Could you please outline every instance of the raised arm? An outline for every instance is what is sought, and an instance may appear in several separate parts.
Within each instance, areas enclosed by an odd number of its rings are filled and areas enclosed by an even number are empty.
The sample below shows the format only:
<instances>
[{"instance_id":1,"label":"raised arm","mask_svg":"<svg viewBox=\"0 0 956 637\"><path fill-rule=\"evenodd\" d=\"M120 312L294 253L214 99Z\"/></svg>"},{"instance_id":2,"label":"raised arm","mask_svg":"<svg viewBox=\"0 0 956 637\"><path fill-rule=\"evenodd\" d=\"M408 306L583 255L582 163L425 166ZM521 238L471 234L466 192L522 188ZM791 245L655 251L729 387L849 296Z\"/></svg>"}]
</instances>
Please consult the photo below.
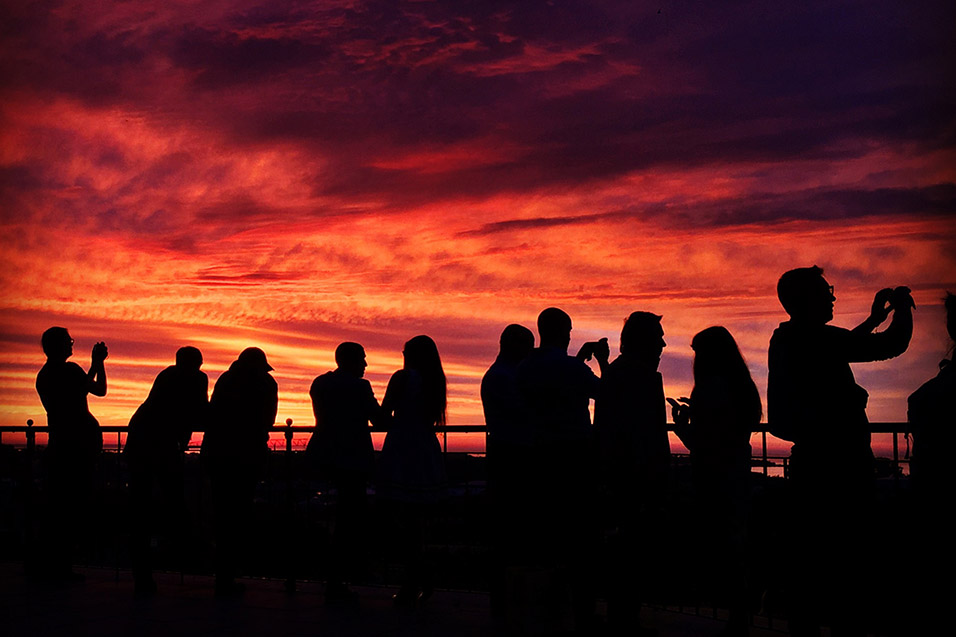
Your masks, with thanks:
<instances>
[{"instance_id":1,"label":"raised arm","mask_svg":"<svg viewBox=\"0 0 956 637\"><path fill-rule=\"evenodd\" d=\"M107 391L107 381L104 362L108 355L107 347L104 342L97 342L92 349L91 361L91 365L87 375L89 393L101 397L106 395Z\"/></svg>"},{"instance_id":2,"label":"raised arm","mask_svg":"<svg viewBox=\"0 0 956 637\"><path fill-rule=\"evenodd\" d=\"M678 400L668 397L665 400L671 405L674 430L680 440L688 450L693 450L696 442L693 429L690 424L691 418L691 402L689 397L682 397Z\"/></svg>"},{"instance_id":3,"label":"raised arm","mask_svg":"<svg viewBox=\"0 0 956 637\"><path fill-rule=\"evenodd\" d=\"M847 346L847 361L852 362L865 362L889 359L900 355L906 350L912 337L913 325L912 310L915 306L909 288L900 286L894 289L882 289L875 296L870 315L858 326L851 331ZM893 320L885 331L876 333L872 331L886 320L891 311Z\"/></svg>"}]
</instances>

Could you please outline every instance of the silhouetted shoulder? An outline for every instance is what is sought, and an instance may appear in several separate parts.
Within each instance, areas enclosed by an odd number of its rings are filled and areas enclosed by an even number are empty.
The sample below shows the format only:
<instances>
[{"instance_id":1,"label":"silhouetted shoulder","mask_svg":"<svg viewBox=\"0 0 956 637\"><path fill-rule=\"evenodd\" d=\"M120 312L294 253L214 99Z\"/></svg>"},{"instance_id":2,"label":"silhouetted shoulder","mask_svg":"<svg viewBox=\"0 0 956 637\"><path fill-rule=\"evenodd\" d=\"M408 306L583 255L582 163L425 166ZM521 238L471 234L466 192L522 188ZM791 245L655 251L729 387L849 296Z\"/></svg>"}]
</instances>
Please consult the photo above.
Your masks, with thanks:
<instances>
[{"instance_id":1,"label":"silhouetted shoulder","mask_svg":"<svg viewBox=\"0 0 956 637\"><path fill-rule=\"evenodd\" d=\"M313 398L317 396L332 393L338 390L345 390L362 393L371 393L372 391L369 381L363 378L359 378L339 370L334 370L321 375L315 378L311 386L310 394Z\"/></svg>"},{"instance_id":2,"label":"silhouetted shoulder","mask_svg":"<svg viewBox=\"0 0 956 637\"><path fill-rule=\"evenodd\" d=\"M600 380L586 363L558 348L547 347L535 349L519 366L517 372L517 381L523 390L533 389L537 387L547 387L550 391L571 390L577 393L584 391L588 397L594 397L599 390Z\"/></svg>"},{"instance_id":3,"label":"silhouetted shoulder","mask_svg":"<svg viewBox=\"0 0 956 637\"><path fill-rule=\"evenodd\" d=\"M87 375L78 364L70 362L56 364L46 363L37 375L36 388L42 403L50 418L55 420L61 417L68 417L88 413L86 398L89 392Z\"/></svg>"},{"instance_id":4,"label":"silhouetted shoulder","mask_svg":"<svg viewBox=\"0 0 956 637\"><path fill-rule=\"evenodd\" d=\"M911 423L938 423L953 422L954 413L956 406L956 365L949 363L941 369L937 376L929 380L908 397L908 418Z\"/></svg>"}]
</instances>

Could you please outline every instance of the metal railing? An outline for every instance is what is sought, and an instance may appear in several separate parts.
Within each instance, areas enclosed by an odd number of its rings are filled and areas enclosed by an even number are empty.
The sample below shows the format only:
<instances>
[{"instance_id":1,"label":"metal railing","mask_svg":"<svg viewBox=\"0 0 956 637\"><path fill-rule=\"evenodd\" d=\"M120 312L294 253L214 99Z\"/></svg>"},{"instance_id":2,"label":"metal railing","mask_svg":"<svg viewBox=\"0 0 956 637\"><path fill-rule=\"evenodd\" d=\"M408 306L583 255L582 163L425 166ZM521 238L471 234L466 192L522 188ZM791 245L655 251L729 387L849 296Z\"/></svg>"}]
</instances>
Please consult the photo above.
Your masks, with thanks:
<instances>
[{"instance_id":1,"label":"metal railing","mask_svg":"<svg viewBox=\"0 0 956 637\"><path fill-rule=\"evenodd\" d=\"M756 429L751 433L759 435L759 449L752 454L752 459L764 475L768 475L771 467L780 467L784 478L789 477L789 455L769 453L769 431L765 429ZM908 465L908 457L900 457L900 437L905 436L909 429L909 424L900 422L870 423L870 433L892 435L892 454L889 459L893 474L899 475L903 466ZM311 435L315 430L314 425L295 425L291 419L287 419L284 424L274 424L270 432L283 435L285 445L284 451L291 453L295 451L294 442L296 435ZM25 447L30 453L37 448L37 434L47 433L47 426L36 425L31 418L25 425L0 425L0 443L4 433L25 433ZM441 437L443 453L448 453L448 434L475 433L488 433L484 424L473 425L444 425L435 427L435 433ZM115 426L100 426L100 431L104 434L116 434L115 445L107 446L104 440L104 451L118 451L122 449L122 435L128 431L128 426L124 425ZM387 427L369 429L373 433L387 433ZM466 452L474 454L484 454L483 450ZM203 433L202 427L193 433ZM787 445L786 441L781 441L781 445Z\"/></svg>"}]
</instances>

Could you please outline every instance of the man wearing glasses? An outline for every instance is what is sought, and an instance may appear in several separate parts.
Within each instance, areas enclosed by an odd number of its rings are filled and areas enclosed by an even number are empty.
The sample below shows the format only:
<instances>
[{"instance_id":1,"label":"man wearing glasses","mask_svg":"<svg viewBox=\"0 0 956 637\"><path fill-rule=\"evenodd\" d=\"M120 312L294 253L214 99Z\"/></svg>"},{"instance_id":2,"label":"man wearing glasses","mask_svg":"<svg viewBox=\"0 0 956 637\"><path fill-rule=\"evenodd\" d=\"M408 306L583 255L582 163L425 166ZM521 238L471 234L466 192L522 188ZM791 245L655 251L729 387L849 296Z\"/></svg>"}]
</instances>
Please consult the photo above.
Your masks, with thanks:
<instances>
[{"instance_id":1,"label":"man wearing glasses","mask_svg":"<svg viewBox=\"0 0 956 637\"><path fill-rule=\"evenodd\" d=\"M866 410L868 394L855 380L849 363L879 361L899 356L907 349L913 330L912 313L914 302L907 287L886 288L876 293L868 318L852 330L833 326L834 288L826 280L820 267L792 269L781 276L777 288L779 300L791 318L776 328L769 345L768 422L770 433L793 442L790 459L790 481L794 497L789 530L793 533L793 577L791 631L793 635L818 635L822 623L855 634L865 627L868 548L873 532L867 525L874 484L874 465ZM884 332L873 332L892 314L892 322Z\"/></svg>"},{"instance_id":2,"label":"man wearing glasses","mask_svg":"<svg viewBox=\"0 0 956 637\"><path fill-rule=\"evenodd\" d=\"M37 375L36 388L47 415L49 437L45 456L47 513L41 546L48 552L40 565L40 575L52 580L67 582L82 579L71 571L72 548L78 523L87 512L96 463L103 441L98 422L89 411L87 395L106 396L107 386L104 362L108 355L106 344L100 341L93 346L91 365L87 373L80 366L67 360L72 356L74 342L65 327L51 327L42 334L41 343L47 360Z\"/></svg>"}]
</instances>

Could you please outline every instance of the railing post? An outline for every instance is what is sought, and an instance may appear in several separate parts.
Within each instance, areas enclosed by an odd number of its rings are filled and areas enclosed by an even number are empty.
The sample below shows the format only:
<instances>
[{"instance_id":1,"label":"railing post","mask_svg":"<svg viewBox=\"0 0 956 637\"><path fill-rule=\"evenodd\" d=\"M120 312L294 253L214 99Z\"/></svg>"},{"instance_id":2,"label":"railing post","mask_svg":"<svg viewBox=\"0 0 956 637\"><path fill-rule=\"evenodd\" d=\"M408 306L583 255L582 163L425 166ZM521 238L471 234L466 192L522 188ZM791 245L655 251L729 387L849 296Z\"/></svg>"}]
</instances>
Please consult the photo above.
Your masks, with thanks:
<instances>
[{"instance_id":1,"label":"railing post","mask_svg":"<svg viewBox=\"0 0 956 637\"><path fill-rule=\"evenodd\" d=\"M34 424L33 418L26 421L27 428L26 433L25 483L24 485L25 531L28 559L33 561L33 555L37 548L34 544L35 539L33 533L35 509L34 498L34 489L33 466L36 447L36 433L33 428Z\"/></svg>"},{"instance_id":2,"label":"railing post","mask_svg":"<svg viewBox=\"0 0 956 637\"><path fill-rule=\"evenodd\" d=\"M894 487L898 487L899 483L899 476L900 472L899 457L898 432L894 428L893 435L893 456L894 478Z\"/></svg>"},{"instance_id":3,"label":"railing post","mask_svg":"<svg viewBox=\"0 0 956 637\"><path fill-rule=\"evenodd\" d=\"M36 447L36 435L35 430L32 429L34 422L32 419L28 419L26 422L28 428L26 432L26 439L28 459L31 459Z\"/></svg>"},{"instance_id":4,"label":"railing post","mask_svg":"<svg viewBox=\"0 0 956 637\"><path fill-rule=\"evenodd\" d=\"M765 477L768 476L768 463L767 440L767 432L765 429L761 432L762 438L762 453L763 473Z\"/></svg>"},{"instance_id":5,"label":"railing post","mask_svg":"<svg viewBox=\"0 0 956 637\"><path fill-rule=\"evenodd\" d=\"M123 483L122 479L123 475L121 462L123 457L122 454L122 431L117 429L116 436L116 455L115 459L116 473L116 482L117 500L120 500L119 495L123 487ZM120 579L120 571L121 565L120 561L121 545L121 534L116 534L115 555L115 581L118 583Z\"/></svg>"},{"instance_id":6,"label":"railing post","mask_svg":"<svg viewBox=\"0 0 956 637\"><path fill-rule=\"evenodd\" d=\"M287 528L290 535L294 537L293 529L294 521L293 482L293 439L294 433L292 428L293 418L287 418L285 422L285 429L284 433L286 456L286 502ZM288 557L287 574L285 585L286 592L291 593L296 591L296 579L294 566L295 560L291 553L287 552Z\"/></svg>"}]
</instances>

